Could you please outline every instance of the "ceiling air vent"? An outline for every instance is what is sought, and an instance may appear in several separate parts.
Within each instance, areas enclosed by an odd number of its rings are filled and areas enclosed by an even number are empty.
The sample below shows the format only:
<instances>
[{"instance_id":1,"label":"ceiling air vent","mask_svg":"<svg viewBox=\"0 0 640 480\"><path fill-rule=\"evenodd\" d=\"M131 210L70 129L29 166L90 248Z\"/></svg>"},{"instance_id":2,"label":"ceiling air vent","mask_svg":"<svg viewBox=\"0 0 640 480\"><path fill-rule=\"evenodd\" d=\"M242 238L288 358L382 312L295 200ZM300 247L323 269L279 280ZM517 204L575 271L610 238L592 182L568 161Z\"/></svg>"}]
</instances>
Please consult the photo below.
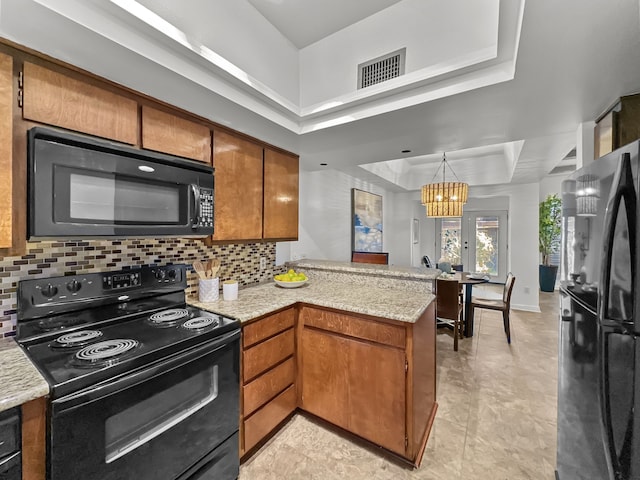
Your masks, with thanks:
<instances>
[{"instance_id":1,"label":"ceiling air vent","mask_svg":"<svg viewBox=\"0 0 640 480\"><path fill-rule=\"evenodd\" d=\"M376 58L358 65L358 89L365 88L378 83L386 81L404 74L405 64L406 48L404 48Z\"/></svg>"}]
</instances>

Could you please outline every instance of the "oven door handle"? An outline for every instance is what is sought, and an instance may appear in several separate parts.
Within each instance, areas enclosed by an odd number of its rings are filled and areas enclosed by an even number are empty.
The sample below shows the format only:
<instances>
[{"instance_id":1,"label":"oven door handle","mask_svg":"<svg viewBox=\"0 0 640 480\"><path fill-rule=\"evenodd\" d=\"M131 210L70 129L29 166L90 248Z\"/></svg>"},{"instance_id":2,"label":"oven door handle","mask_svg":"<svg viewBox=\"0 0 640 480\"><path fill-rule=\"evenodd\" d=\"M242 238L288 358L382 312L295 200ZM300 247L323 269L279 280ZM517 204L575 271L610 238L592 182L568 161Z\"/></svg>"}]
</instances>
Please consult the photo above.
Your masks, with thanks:
<instances>
[{"instance_id":1,"label":"oven door handle","mask_svg":"<svg viewBox=\"0 0 640 480\"><path fill-rule=\"evenodd\" d=\"M151 379L224 348L240 338L240 329L217 337L214 341L195 348L185 353L145 367L114 381L108 381L94 387L79 391L52 401L52 414L59 414L68 410L78 408L92 402L112 395Z\"/></svg>"},{"instance_id":2,"label":"oven door handle","mask_svg":"<svg viewBox=\"0 0 640 480\"><path fill-rule=\"evenodd\" d=\"M21 462L21 452L19 451L3 459L0 459L0 474L4 474L9 472L13 468L17 467Z\"/></svg>"}]
</instances>

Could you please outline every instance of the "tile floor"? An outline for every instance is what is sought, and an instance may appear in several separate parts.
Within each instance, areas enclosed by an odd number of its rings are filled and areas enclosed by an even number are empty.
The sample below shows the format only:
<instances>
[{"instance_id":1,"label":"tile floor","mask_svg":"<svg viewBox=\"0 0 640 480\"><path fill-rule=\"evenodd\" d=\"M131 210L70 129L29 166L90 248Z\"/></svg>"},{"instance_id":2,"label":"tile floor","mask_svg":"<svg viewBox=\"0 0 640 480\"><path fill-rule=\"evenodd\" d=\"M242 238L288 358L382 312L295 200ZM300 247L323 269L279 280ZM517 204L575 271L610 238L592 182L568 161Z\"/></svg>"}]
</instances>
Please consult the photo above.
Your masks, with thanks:
<instances>
[{"instance_id":1,"label":"tile floor","mask_svg":"<svg viewBox=\"0 0 640 480\"><path fill-rule=\"evenodd\" d=\"M303 415L297 415L258 452L241 466L240 480L335 480L339 479L396 480L406 479L437 480L518 480L523 479L554 480L556 440L557 328L557 294L540 293L541 314L512 311L512 344L507 344L499 313L482 310L476 317L476 336L462 340L457 353L453 351L451 334L441 329L437 337L438 359L438 383L437 398L439 407L421 467L412 470L389 460L375 450Z\"/></svg>"}]
</instances>

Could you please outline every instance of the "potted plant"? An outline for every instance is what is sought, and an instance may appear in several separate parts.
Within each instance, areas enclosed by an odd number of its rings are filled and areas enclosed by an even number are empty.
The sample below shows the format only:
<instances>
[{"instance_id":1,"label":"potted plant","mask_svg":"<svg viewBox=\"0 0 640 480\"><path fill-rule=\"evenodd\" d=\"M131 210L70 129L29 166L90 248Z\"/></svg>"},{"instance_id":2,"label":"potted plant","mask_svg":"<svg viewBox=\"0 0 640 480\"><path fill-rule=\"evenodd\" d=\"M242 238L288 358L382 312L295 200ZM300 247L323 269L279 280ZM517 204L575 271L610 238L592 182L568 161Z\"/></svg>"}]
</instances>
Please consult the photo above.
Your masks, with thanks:
<instances>
[{"instance_id":1,"label":"potted plant","mask_svg":"<svg viewBox=\"0 0 640 480\"><path fill-rule=\"evenodd\" d=\"M542 263L539 267L539 276L540 290L544 292L553 292L555 285L558 265L550 265L550 255L557 252L560 246L562 213L561 204L561 200L556 194L548 195L544 201L539 204L539 250L541 254Z\"/></svg>"}]
</instances>

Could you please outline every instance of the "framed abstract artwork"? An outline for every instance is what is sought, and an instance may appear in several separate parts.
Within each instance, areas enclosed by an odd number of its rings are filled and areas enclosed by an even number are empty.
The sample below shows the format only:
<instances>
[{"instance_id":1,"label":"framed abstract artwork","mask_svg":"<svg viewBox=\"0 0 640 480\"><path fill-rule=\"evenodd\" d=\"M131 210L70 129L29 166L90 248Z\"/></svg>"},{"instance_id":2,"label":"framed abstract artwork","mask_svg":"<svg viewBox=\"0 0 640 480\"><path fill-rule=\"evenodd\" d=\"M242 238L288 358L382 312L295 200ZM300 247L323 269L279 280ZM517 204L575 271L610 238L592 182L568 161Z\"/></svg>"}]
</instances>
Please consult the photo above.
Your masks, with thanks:
<instances>
[{"instance_id":1,"label":"framed abstract artwork","mask_svg":"<svg viewBox=\"0 0 640 480\"><path fill-rule=\"evenodd\" d=\"M382 252L382 243L383 221L382 211L383 205L382 200L382 196L368 192L353 188L352 191L352 251L369 252Z\"/></svg>"}]
</instances>

